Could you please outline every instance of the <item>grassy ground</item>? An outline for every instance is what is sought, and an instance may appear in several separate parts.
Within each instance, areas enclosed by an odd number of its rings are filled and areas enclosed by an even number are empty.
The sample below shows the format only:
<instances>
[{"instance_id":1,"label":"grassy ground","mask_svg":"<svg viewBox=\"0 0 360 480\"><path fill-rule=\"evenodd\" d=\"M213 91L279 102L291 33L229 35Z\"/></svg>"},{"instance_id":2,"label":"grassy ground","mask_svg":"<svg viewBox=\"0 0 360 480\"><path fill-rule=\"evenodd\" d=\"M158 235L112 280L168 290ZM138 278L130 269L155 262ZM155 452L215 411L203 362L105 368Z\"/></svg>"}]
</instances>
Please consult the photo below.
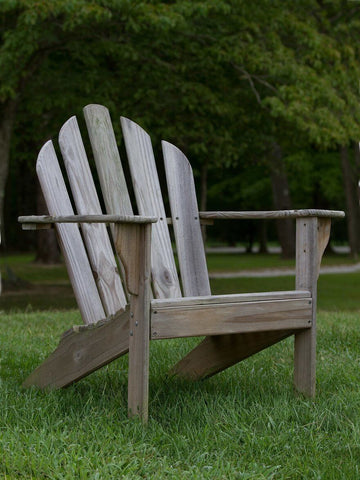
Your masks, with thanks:
<instances>
[{"instance_id":1,"label":"grassy ground","mask_svg":"<svg viewBox=\"0 0 360 480\"><path fill-rule=\"evenodd\" d=\"M228 272L244 270L258 270L272 268L288 268L295 267L295 260L284 259L278 254L222 254L213 253L207 254L208 266L210 272ZM339 265L350 265L354 263L354 260L347 254L330 254L332 255L327 255L323 258L322 265L330 266Z\"/></svg>"},{"instance_id":2,"label":"grassy ground","mask_svg":"<svg viewBox=\"0 0 360 480\"><path fill-rule=\"evenodd\" d=\"M72 311L67 314L56 312L10 314L0 316L1 361L0 366L0 437L1 451L0 475L5 479L180 479L325 479L358 479L360 460L360 346L359 313L321 313L319 318L318 373L317 399L312 401L294 395L292 387L292 343L290 339L206 381L194 384L166 378L166 371L194 344L194 340L152 342L151 350L150 389L150 421L147 429L126 417L126 358L120 359L65 390L44 393L35 389L21 390L20 383L56 344L58 335L69 326L80 321L77 312Z\"/></svg>"},{"instance_id":3,"label":"grassy ground","mask_svg":"<svg viewBox=\"0 0 360 480\"><path fill-rule=\"evenodd\" d=\"M6 311L39 309L43 310L76 308L76 304L64 265L54 266L41 266L33 263L33 255L15 255L6 257L0 260L0 267L3 278L7 278L6 266L8 265L16 275L29 284L5 291L5 295L0 296L0 310ZM360 308L359 286L360 282L360 273L352 273L348 274L322 275L319 281L319 308L329 310L352 310ZM294 265L294 261L281 259L278 254L265 255L231 254L208 254L208 266L210 272L248 270L256 270L264 268L287 268ZM263 278L214 279L211 282L213 293L241 293L261 291L290 290L294 289L295 280L293 276L285 277ZM324 258L322 265L343 265L354 263L347 255L329 255ZM346 290L346 295L342 294Z\"/></svg>"},{"instance_id":4,"label":"grassy ground","mask_svg":"<svg viewBox=\"0 0 360 480\"><path fill-rule=\"evenodd\" d=\"M360 298L359 294L360 274L352 274L324 275L319 282L319 320L317 384L317 396L315 402L295 395L292 387L293 341L289 339L204 382L190 383L166 377L167 370L196 343L196 339L152 342L150 369L150 419L148 427L144 428L136 421L127 419L127 357L116 361L65 390L44 392L34 389L22 390L21 383L55 346L61 333L72 325L81 323L77 310L34 312L34 297L28 297L33 306L19 311L19 298L25 295L15 295L8 306L12 313L4 313L4 303L0 304L0 411L0 478L9 479L208 479L344 480L360 478ZM68 289L66 271L61 267L54 269L26 265L30 259L16 257L11 263L13 270L33 284L28 292L38 292L41 308L56 307L61 289ZM215 293L291 289L295 286L293 277L212 280L212 288Z\"/></svg>"}]
</instances>

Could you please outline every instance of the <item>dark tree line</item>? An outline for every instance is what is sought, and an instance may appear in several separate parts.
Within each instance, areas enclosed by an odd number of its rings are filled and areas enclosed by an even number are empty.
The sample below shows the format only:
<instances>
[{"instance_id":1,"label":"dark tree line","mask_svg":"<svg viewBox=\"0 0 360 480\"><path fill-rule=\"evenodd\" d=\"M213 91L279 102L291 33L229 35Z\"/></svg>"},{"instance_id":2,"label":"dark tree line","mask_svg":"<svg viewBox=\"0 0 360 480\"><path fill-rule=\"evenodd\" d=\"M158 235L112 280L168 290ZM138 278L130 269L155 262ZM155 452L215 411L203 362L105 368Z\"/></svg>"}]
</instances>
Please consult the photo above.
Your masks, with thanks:
<instances>
[{"instance_id":1,"label":"dark tree line","mask_svg":"<svg viewBox=\"0 0 360 480\"><path fill-rule=\"evenodd\" d=\"M357 186L359 177L359 151L354 146L360 138L360 105L358 99L360 5L337 1L325 4L320 1L288 2L269 0L257 2L209 0L186 2L83 0L23 1L3 0L0 4L0 211L7 245L20 248L21 242L14 222L17 214L33 213L41 201L36 190L34 168L37 152L44 141L56 135L62 123L73 114L81 114L81 108L88 103L102 103L109 107L115 121L120 113L142 124L153 136L155 146L163 138L174 142L188 155L195 170L200 188L200 207L243 209L296 208L346 208L349 244L354 257L360 252L360 217ZM285 255L293 255L294 225L283 222L278 224L277 235ZM265 249L266 229L263 225L244 232L260 239ZM335 234L343 238L342 226Z\"/></svg>"}]
</instances>

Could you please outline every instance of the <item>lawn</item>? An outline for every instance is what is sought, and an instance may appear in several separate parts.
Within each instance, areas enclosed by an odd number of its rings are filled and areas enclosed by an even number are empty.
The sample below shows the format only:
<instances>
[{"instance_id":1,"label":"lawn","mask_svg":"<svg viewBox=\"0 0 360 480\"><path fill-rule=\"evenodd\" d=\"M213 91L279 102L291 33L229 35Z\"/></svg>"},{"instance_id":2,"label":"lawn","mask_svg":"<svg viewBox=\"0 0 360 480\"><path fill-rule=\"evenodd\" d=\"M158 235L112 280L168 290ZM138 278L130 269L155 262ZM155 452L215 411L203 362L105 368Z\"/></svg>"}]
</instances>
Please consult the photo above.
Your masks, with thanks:
<instances>
[{"instance_id":1,"label":"lawn","mask_svg":"<svg viewBox=\"0 0 360 480\"><path fill-rule=\"evenodd\" d=\"M206 381L194 384L166 378L167 369L194 344L194 340L153 342L151 348L150 391L150 420L147 428L126 417L126 358L120 359L65 390L44 393L35 389L21 390L20 383L56 344L58 335L70 325L80 321L78 312L63 312L21 313L1 316L1 379L0 440L2 448L2 460L0 471L4 479L154 479L347 479L359 479L360 443L360 347L359 312L319 313L318 373L317 397L314 402L295 395L292 388L292 343L290 339Z\"/></svg>"},{"instance_id":2,"label":"lawn","mask_svg":"<svg viewBox=\"0 0 360 480\"><path fill-rule=\"evenodd\" d=\"M167 377L165 372L196 343L196 338L151 343L149 425L144 429L137 420L127 420L127 357L123 357L65 390L44 392L34 389L22 390L21 383L55 346L61 333L72 325L81 322L78 310L36 312L29 308L0 314L0 442L1 448L0 477L7 479L183 479L325 479L358 479L360 466L360 274L322 275L319 284L317 396L314 402L294 394L292 385L293 359L293 341L289 339L208 380L198 383L190 383ZM293 277L212 280L212 287L217 293L234 291L271 290L293 288ZM39 270L38 285L66 286L62 268L44 278L42 267L33 267ZM18 268L25 268L20 260ZM54 295L50 300L56 304Z\"/></svg>"}]
</instances>

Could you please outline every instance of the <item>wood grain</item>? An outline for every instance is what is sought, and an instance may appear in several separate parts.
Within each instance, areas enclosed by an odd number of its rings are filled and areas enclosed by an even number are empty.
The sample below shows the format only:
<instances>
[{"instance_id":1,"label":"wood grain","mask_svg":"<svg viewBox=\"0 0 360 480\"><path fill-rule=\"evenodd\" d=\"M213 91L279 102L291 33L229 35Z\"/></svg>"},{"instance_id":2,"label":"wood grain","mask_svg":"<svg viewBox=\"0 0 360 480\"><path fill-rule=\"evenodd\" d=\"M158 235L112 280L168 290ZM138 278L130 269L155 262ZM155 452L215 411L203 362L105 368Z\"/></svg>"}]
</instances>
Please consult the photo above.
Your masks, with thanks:
<instances>
[{"instance_id":1,"label":"wood grain","mask_svg":"<svg viewBox=\"0 0 360 480\"><path fill-rule=\"evenodd\" d=\"M327 218L318 218L318 238L317 242L318 246L318 250L317 254L318 258L317 267L317 280L319 276L321 261L327 245L329 241L331 228L331 219Z\"/></svg>"},{"instance_id":2,"label":"wood grain","mask_svg":"<svg viewBox=\"0 0 360 480\"><path fill-rule=\"evenodd\" d=\"M158 221L157 217L141 216L133 215L135 216L109 215L74 215L64 215L52 216L48 215L42 216L22 216L18 217L18 221L25 224L44 225L45 226L58 223L96 223L113 224L111 223L137 224L154 223Z\"/></svg>"},{"instance_id":3,"label":"wood grain","mask_svg":"<svg viewBox=\"0 0 360 480\"><path fill-rule=\"evenodd\" d=\"M300 392L310 397L315 397L316 365L316 315L317 293L318 261L318 217L301 219L296 220L296 289L307 289L311 292L313 300L312 309L312 328L295 334L294 373L294 381L296 389Z\"/></svg>"},{"instance_id":4,"label":"wood grain","mask_svg":"<svg viewBox=\"0 0 360 480\"><path fill-rule=\"evenodd\" d=\"M155 298L168 298L181 297L181 292L174 259L160 186L152 147L150 137L139 125L121 116L121 122L130 169L139 213L142 215L157 216L159 220L152 230L152 245L151 249L152 267L152 278L154 294Z\"/></svg>"},{"instance_id":5,"label":"wood grain","mask_svg":"<svg viewBox=\"0 0 360 480\"><path fill-rule=\"evenodd\" d=\"M94 279L84 245L77 224L70 225L58 224L57 227L58 236L63 255L66 263L69 276L74 292L84 323L88 324L96 322L106 317L102 304ZM72 216L74 213L52 142L48 141L42 148L38 156L36 168L37 173L50 215L57 216Z\"/></svg>"},{"instance_id":6,"label":"wood grain","mask_svg":"<svg viewBox=\"0 0 360 480\"><path fill-rule=\"evenodd\" d=\"M257 219L300 218L310 217L333 218L341 218L345 217L345 213L342 211L325 210L311 209L301 209L297 210L290 210L268 211L238 211L240 212L232 211L224 212L220 211L208 212L199 212L200 218L205 219Z\"/></svg>"},{"instance_id":7,"label":"wood grain","mask_svg":"<svg viewBox=\"0 0 360 480\"><path fill-rule=\"evenodd\" d=\"M170 375L176 375L191 380L201 380L212 376L228 368L258 352L286 338L294 333L293 331L274 331L270 332L255 332L240 334L222 335L206 337L201 343L186 356L170 371Z\"/></svg>"},{"instance_id":8,"label":"wood grain","mask_svg":"<svg viewBox=\"0 0 360 480\"><path fill-rule=\"evenodd\" d=\"M170 205L180 269L183 290L184 296L210 295L211 293L203 241L200 224L199 215L192 169L186 157L178 148L171 144L163 141L162 145L168 190Z\"/></svg>"},{"instance_id":9,"label":"wood grain","mask_svg":"<svg viewBox=\"0 0 360 480\"><path fill-rule=\"evenodd\" d=\"M130 325L129 358L128 395L128 406L129 416L138 415L145 424L148 419L149 366L150 319L150 297L151 291L150 287L151 265L151 225L137 225L136 227L132 226L132 229L136 228L139 232L136 236L137 250L138 254L137 258L138 268L136 294L131 295L130 300Z\"/></svg>"},{"instance_id":10,"label":"wood grain","mask_svg":"<svg viewBox=\"0 0 360 480\"><path fill-rule=\"evenodd\" d=\"M220 304L234 303L255 302L295 299L311 299L311 293L306 290L293 290L291 291L265 292L237 294L220 295L204 296L188 297L173 299L153 299L151 303L153 310L164 308L185 308L193 306L202 306L200 305L208 306Z\"/></svg>"},{"instance_id":11,"label":"wood grain","mask_svg":"<svg viewBox=\"0 0 360 480\"><path fill-rule=\"evenodd\" d=\"M129 308L124 312L118 313L112 318L87 327L74 327L69 331L65 332L54 352L24 381L23 386L28 387L33 385L42 388L58 388L67 386L91 373L129 351Z\"/></svg>"},{"instance_id":12,"label":"wood grain","mask_svg":"<svg viewBox=\"0 0 360 480\"><path fill-rule=\"evenodd\" d=\"M127 302L106 227L103 223L82 223L81 226L89 257L106 314L111 315L124 308ZM77 210L80 215L101 215L102 213L97 193L88 162L85 150L76 118L72 116L63 126L59 135L59 142Z\"/></svg>"},{"instance_id":13,"label":"wood grain","mask_svg":"<svg viewBox=\"0 0 360 480\"><path fill-rule=\"evenodd\" d=\"M107 108L103 106L93 104L87 106L83 109L90 140L103 195L107 213L114 215L133 216L133 211L120 157L114 132L109 112Z\"/></svg>"},{"instance_id":14,"label":"wood grain","mask_svg":"<svg viewBox=\"0 0 360 480\"><path fill-rule=\"evenodd\" d=\"M306 299L294 299L282 300L232 303L205 305L194 305L178 308L170 307L152 309L151 339L176 338L181 337L243 333L261 331L290 330L310 328L312 320L312 313L311 300Z\"/></svg>"}]
</instances>

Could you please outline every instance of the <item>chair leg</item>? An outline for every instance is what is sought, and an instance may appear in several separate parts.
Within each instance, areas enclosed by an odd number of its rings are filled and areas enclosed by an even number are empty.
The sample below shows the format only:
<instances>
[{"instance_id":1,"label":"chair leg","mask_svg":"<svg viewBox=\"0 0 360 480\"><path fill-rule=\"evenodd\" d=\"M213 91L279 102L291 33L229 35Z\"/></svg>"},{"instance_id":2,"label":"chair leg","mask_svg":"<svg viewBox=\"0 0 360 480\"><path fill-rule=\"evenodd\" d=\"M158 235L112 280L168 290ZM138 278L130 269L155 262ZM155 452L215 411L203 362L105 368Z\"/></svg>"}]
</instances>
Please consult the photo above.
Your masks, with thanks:
<instances>
[{"instance_id":1,"label":"chair leg","mask_svg":"<svg viewBox=\"0 0 360 480\"><path fill-rule=\"evenodd\" d=\"M138 298L134 298L131 302L129 342L129 362L128 385L128 407L129 417L138 415L145 424L148 419L148 394L149 372L149 302L147 305L141 305Z\"/></svg>"},{"instance_id":2,"label":"chair leg","mask_svg":"<svg viewBox=\"0 0 360 480\"><path fill-rule=\"evenodd\" d=\"M59 388L67 386L80 379L128 352L129 344L129 308L124 312L119 312L111 319L101 321L94 325L78 326L64 333L57 348L23 383L23 387L35 386L42 388Z\"/></svg>"},{"instance_id":3,"label":"chair leg","mask_svg":"<svg viewBox=\"0 0 360 480\"><path fill-rule=\"evenodd\" d=\"M299 392L311 397L315 397L316 373L316 318L317 296L317 282L322 255L327 245L330 233L330 220L313 217L297 219L296 230L296 289L305 289L311 291L313 312L312 317L312 327L295 335L294 370L294 381L295 387Z\"/></svg>"},{"instance_id":4,"label":"chair leg","mask_svg":"<svg viewBox=\"0 0 360 480\"><path fill-rule=\"evenodd\" d=\"M284 339L294 333L293 331L274 331L270 332L255 332L226 335L210 336L207 337L172 368L169 375L177 375L192 380L198 380L210 377L228 368L258 352Z\"/></svg>"},{"instance_id":5,"label":"chair leg","mask_svg":"<svg viewBox=\"0 0 360 480\"><path fill-rule=\"evenodd\" d=\"M150 320L150 279L151 269L150 264L151 250L150 246L151 236L151 225L134 225L127 231L127 237L123 243L123 255L125 247L127 251L132 250L130 260L125 265L127 271L128 289L131 295L130 302L129 356L128 391L128 408L129 416L139 416L145 424L148 419L148 398L149 364ZM119 247L117 251L122 252ZM117 246L120 247L120 241Z\"/></svg>"}]
</instances>

